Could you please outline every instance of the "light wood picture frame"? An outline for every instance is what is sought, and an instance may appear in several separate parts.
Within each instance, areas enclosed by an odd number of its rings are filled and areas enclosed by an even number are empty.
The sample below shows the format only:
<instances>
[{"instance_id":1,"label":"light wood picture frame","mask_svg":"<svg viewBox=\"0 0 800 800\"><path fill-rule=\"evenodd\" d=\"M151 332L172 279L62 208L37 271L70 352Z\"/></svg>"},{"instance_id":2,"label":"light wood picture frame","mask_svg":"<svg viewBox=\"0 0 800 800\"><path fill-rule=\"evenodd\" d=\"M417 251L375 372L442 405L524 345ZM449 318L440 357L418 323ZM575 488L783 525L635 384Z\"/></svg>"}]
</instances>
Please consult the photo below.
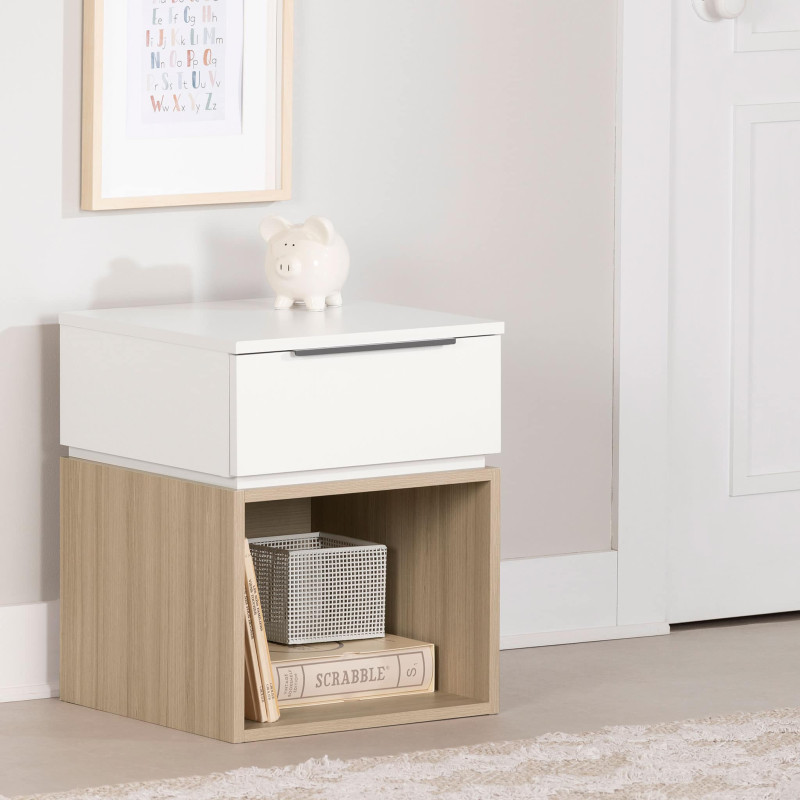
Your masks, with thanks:
<instances>
[{"instance_id":1,"label":"light wood picture frame","mask_svg":"<svg viewBox=\"0 0 800 800\"><path fill-rule=\"evenodd\" d=\"M131 32L130 21L141 21L153 9L165 7L155 0L84 0L81 209L104 210L275 201L291 197L292 123L293 0L187 0L167 5L164 15L174 6L187 17L175 22L175 27L196 15L199 27L202 9L236 8L227 21L225 37L216 38L211 27L210 45L198 55L198 75L210 76L203 54L209 53L208 62L215 58L214 43L239 39L227 52L239 57L238 76L220 69L224 78L231 75L226 119L198 124L183 117L184 125L166 119L169 114L146 120L150 128L135 118L136 130L130 121L136 113L136 103L151 101L156 112L156 99L144 98L144 79L132 74L147 53L132 50L147 33L147 23ZM173 45L168 42L173 31L166 32L164 43L152 48L152 56L166 59L160 65L149 61L140 70L163 78L164 112L169 103L177 113L190 107L198 114L204 113L207 106L169 88L179 66L167 62L171 47L182 48L179 29ZM177 64L190 59L188 45L178 52ZM195 74L188 72L181 79L192 89ZM212 127L233 122L237 130ZM203 48L202 33L196 33L199 48Z\"/></svg>"}]
</instances>

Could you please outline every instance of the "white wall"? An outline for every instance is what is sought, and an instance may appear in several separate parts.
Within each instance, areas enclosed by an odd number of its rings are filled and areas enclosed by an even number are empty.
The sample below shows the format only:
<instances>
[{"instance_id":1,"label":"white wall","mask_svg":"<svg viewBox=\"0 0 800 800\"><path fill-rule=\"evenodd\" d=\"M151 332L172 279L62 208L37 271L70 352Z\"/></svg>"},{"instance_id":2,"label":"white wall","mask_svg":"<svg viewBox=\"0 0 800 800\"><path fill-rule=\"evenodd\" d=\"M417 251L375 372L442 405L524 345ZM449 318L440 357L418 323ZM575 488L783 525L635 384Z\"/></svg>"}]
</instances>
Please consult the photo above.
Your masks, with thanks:
<instances>
[{"instance_id":1,"label":"white wall","mask_svg":"<svg viewBox=\"0 0 800 800\"><path fill-rule=\"evenodd\" d=\"M294 201L274 206L242 206L82 214L78 209L80 94L81 1L65 0L35 21L37 57L29 61L26 36L10 37L2 52L2 71L19 76L6 84L0 139L0 287L0 606L54 600L58 595L58 361L56 314L65 309L266 295L257 222L270 210L298 220L313 212L330 216L349 240L354 262L345 300L373 298L507 320L504 365L504 455L493 460L505 469L503 508L504 557L607 549L610 511L615 40L615 0L499 0L491 5L477 0L296 0L295 171ZM25 30L31 24L26 3L5 7L7 30Z\"/></svg>"}]
</instances>

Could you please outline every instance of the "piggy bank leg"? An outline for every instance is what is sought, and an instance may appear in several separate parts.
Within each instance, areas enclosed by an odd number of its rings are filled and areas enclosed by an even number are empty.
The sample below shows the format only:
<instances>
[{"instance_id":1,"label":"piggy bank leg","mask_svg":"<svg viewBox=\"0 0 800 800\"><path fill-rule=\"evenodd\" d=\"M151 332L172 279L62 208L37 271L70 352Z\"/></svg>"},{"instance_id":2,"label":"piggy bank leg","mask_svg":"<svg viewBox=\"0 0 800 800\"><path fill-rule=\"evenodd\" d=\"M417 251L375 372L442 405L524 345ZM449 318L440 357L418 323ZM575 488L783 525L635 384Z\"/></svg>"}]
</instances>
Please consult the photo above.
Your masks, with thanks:
<instances>
[{"instance_id":1,"label":"piggy bank leg","mask_svg":"<svg viewBox=\"0 0 800 800\"><path fill-rule=\"evenodd\" d=\"M290 309L293 305L294 302L293 298L286 296L278 295L275 299L274 308L282 310L285 309Z\"/></svg>"},{"instance_id":2,"label":"piggy bank leg","mask_svg":"<svg viewBox=\"0 0 800 800\"><path fill-rule=\"evenodd\" d=\"M308 310L317 311L322 311L326 308L325 297L323 296L313 296L304 298L304 302Z\"/></svg>"},{"instance_id":3,"label":"piggy bank leg","mask_svg":"<svg viewBox=\"0 0 800 800\"><path fill-rule=\"evenodd\" d=\"M340 292L336 292L331 294L326 297L326 304L329 306L338 307L342 305L342 296Z\"/></svg>"}]
</instances>

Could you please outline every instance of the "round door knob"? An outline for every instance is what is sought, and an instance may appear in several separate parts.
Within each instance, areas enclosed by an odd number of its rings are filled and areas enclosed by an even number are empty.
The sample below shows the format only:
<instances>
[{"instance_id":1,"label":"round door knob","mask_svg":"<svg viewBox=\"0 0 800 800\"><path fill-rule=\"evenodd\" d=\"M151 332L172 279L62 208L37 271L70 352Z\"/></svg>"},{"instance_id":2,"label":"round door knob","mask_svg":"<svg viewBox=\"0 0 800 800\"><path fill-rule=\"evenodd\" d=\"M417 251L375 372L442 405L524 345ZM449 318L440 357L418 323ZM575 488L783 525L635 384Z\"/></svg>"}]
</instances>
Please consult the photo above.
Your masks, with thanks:
<instances>
[{"instance_id":1,"label":"round door knob","mask_svg":"<svg viewBox=\"0 0 800 800\"><path fill-rule=\"evenodd\" d=\"M741 15L746 8L747 0L693 0L693 4L696 11L701 18L707 21L716 21L728 19L733 19Z\"/></svg>"}]
</instances>

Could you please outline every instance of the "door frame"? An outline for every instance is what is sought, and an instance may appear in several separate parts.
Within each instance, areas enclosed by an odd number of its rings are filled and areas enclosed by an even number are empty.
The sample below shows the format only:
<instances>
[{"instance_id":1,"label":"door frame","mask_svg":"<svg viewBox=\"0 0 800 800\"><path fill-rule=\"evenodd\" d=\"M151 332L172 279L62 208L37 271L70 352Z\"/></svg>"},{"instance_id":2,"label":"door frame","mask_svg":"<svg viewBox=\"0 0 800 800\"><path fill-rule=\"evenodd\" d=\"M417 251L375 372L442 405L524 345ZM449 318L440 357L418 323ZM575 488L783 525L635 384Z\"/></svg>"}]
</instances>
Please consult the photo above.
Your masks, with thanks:
<instances>
[{"instance_id":1,"label":"door frame","mask_svg":"<svg viewBox=\"0 0 800 800\"><path fill-rule=\"evenodd\" d=\"M606 551L504 561L501 565L501 645L503 649L667 634L667 571L669 420L669 303L671 175L672 0L618 0L615 216L615 281L613 473L610 549Z\"/></svg>"},{"instance_id":2,"label":"door frame","mask_svg":"<svg viewBox=\"0 0 800 800\"><path fill-rule=\"evenodd\" d=\"M667 549L669 481L669 319L671 172L672 0L619 0L618 60L616 215L616 274L614 420L614 505L612 517L616 522L612 545L618 552L617 625L667 622Z\"/></svg>"}]
</instances>

